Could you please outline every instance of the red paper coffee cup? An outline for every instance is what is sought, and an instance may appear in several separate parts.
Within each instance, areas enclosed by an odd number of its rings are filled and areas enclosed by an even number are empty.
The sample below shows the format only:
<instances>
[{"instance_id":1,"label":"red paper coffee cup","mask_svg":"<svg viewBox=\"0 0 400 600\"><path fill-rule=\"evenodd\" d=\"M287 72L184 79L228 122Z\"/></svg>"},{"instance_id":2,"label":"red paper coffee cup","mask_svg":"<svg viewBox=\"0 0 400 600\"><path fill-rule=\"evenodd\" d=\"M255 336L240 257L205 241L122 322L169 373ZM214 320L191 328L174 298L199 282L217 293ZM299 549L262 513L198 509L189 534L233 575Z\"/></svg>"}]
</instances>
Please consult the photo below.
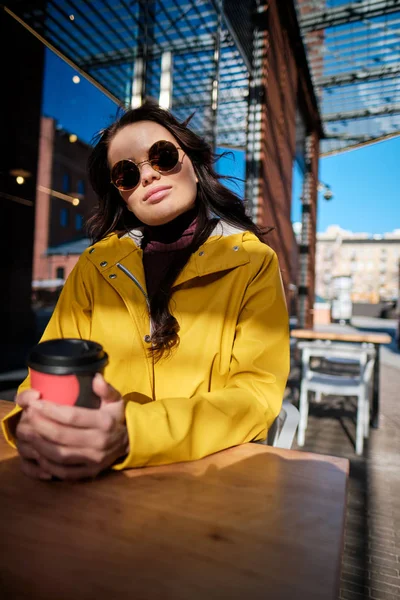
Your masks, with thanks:
<instances>
[{"instance_id":1,"label":"red paper coffee cup","mask_svg":"<svg viewBox=\"0 0 400 600\"><path fill-rule=\"evenodd\" d=\"M50 340L40 343L31 350L28 357L27 364L30 369L31 387L39 391L42 399L65 405L72 405L90 408L98 408L100 404L100 398L92 391L92 381L95 374L103 371L108 360L108 356L100 344L87 340L69 338Z\"/></svg>"}]
</instances>

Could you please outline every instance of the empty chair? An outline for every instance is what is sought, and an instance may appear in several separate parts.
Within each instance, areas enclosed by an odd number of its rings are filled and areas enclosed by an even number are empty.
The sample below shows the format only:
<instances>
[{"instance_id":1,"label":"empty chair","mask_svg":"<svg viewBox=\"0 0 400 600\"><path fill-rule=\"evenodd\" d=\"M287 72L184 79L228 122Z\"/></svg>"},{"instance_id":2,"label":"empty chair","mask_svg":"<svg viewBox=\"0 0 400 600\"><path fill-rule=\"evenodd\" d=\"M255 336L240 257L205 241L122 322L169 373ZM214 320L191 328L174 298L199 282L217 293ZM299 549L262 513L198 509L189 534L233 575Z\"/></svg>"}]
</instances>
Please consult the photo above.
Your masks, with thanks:
<instances>
[{"instance_id":1,"label":"empty chair","mask_svg":"<svg viewBox=\"0 0 400 600\"><path fill-rule=\"evenodd\" d=\"M290 401L284 400L282 406L280 413L268 431L266 440L255 442L261 444L268 445L280 448L290 449L294 439L300 416L298 409L289 402Z\"/></svg>"},{"instance_id":2,"label":"empty chair","mask_svg":"<svg viewBox=\"0 0 400 600\"><path fill-rule=\"evenodd\" d=\"M315 370L321 372L327 372L331 375L358 375L360 370L360 363L359 356L361 351L367 352L369 358L375 358L376 354L374 346L368 343L358 344L343 342L332 342L329 340L319 340L311 342L301 342L297 344L297 348L301 349L311 349L311 370ZM314 363L319 363L317 367Z\"/></svg>"},{"instance_id":3,"label":"empty chair","mask_svg":"<svg viewBox=\"0 0 400 600\"><path fill-rule=\"evenodd\" d=\"M300 416L298 431L298 445L303 447L305 440L305 432L307 427L309 404L309 392L315 392L316 400L320 401L322 395L351 396L357 396L356 452L360 456L363 451L364 437L368 437L369 433L370 405L369 400L375 354L373 348L358 346L344 347L346 346L301 344L302 350L302 375L299 406ZM336 364L336 374L324 373L313 367L311 359L317 357ZM353 374L349 373L348 365L358 366L357 370L353 370ZM340 373L340 365L342 365L342 373Z\"/></svg>"}]
</instances>

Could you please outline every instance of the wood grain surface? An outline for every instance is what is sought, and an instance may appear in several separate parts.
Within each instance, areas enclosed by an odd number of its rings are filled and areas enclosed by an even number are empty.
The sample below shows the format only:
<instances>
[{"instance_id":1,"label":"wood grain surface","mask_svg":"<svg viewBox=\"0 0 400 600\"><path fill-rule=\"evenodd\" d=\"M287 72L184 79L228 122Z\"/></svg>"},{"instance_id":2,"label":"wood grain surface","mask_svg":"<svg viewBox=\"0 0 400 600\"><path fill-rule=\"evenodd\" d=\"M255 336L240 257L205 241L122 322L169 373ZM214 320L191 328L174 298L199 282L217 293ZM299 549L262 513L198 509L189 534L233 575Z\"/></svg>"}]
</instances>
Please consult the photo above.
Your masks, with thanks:
<instances>
[{"instance_id":1,"label":"wood grain surface","mask_svg":"<svg viewBox=\"0 0 400 600\"><path fill-rule=\"evenodd\" d=\"M304 329L295 329L291 331L291 337L299 339L316 340L326 340L359 343L386 344L391 343L391 337L387 334L382 334L368 333L364 334L358 333L349 333L329 332L317 331Z\"/></svg>"},{"instance_id":2,"label":"wood grain surface","mask_svg":"<svg viewBox=\"0 0 400 600\"><path fill-rule=\"evenodd\" d=\"M195 462L109 473L92 481L71 484L58 481L46 482L30 480L20 472L18 455L0 438L0 595L1 599L70 600L160 600L247 599L292 600L296 598L311 600L336 600L338 594L346 499L348 461L333 457L277 449L255 444L247 444L224 451ZM10 409L10 402L0 401L0 417Z\"/></svg>"}]
</instances>

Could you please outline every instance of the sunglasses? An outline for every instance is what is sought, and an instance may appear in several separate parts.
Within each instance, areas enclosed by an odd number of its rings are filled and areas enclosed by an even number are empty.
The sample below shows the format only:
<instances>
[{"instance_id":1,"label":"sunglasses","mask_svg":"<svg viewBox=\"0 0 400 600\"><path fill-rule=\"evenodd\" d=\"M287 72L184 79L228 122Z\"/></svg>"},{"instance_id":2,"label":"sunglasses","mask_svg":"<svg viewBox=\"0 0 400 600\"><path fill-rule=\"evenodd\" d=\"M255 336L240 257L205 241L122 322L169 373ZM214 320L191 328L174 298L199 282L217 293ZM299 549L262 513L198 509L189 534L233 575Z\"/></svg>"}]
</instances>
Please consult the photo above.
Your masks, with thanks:
<instances>
[{"instance_id":1,"label":"sunglasses","mask_svg":"<svg viewBox=\"0 0 400 600\"><path fill-rule=\"evenodd\" d=\"M130 159L124 159L118 162L112 167L111 174L111 182L119 191L127 191L135 188L138 184L140 180L140 172L139 167L144 164L150 164L153 169L160 173L167 173L173 170L177 165L179 161L179 148L169 141L162 140L153 144L150 148L148 154L148 160L136 163Z\"/></svg>"}]
</instances>

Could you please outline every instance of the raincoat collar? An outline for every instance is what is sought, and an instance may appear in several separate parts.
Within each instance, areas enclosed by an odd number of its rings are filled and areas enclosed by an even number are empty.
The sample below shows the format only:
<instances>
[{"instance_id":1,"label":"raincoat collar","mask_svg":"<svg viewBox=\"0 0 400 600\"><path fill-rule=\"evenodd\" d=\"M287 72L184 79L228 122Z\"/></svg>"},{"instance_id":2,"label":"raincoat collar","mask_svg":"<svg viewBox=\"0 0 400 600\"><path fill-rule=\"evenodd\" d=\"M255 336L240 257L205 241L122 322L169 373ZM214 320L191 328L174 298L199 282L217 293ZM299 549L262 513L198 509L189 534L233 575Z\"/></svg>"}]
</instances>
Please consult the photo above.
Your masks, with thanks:
<instances>
[{"instance_id":1,"label":"raincoat collar","mask_svg":"<svg viewBox=\"0 0 400 600\"><path fill-rule=\"evenodd\" d=\"M189 260L175 282L173 288L192 279L231 269L249 263L249 256L243 246L243 239L245 231L219 220L210 236L203 245L199 247ZM136 229L119 238L117 234L113 234L90 247L85 251L88 259L95 265L100 272L104 273L120 264L130 271L134 275L141 274L143 270L142 261L142 252L140 245L143 235L140 229Z\"/></svg>"}]
</instances>

